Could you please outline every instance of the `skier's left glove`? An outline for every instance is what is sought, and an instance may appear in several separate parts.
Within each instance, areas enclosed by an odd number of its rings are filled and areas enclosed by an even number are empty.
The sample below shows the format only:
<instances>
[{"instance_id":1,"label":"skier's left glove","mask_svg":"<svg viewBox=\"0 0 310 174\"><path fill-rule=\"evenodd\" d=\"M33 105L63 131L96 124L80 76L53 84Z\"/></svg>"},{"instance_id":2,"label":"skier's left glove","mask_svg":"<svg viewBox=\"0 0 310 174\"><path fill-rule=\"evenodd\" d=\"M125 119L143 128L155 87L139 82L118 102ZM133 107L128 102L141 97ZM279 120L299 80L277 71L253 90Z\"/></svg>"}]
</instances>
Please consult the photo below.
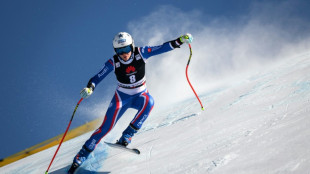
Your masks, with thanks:
<instances>
[{"instance_id":1,"label":"skier's left glove","mask_svg":"<svg viewBox=\"0 0 310 174\"><path fill-rule=\"evenodd\" d=\"M193 38L191 34L188 33L183 35L179 38L182 43L185 43L190 44L193 40Z\"/></svg>"}]
</instances>

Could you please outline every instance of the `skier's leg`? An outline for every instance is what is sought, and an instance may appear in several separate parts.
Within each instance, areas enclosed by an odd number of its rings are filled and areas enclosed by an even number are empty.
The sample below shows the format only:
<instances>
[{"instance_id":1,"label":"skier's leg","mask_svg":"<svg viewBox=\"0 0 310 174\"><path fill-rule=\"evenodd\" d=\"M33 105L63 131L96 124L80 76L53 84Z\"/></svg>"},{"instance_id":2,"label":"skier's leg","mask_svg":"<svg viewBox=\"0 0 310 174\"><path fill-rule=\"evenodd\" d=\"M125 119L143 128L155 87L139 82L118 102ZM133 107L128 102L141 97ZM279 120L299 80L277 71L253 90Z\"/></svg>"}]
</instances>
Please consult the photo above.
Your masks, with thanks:
<instances>
[{"instance_id":1,"label":"skier's leg","mask_svg":"<svg viewBox=\"0 0 310 174\"><path fill-rule=\"evenodd\" d=\"M91 136L85 143L80 151L75 157L73 161L73 163L77 163L79 166L86 160L89 155L96 147L102 138L110 132L118 120L120 118L127 108L123 108L122 105L122 101L120 95L116 92L110 104L102 124Z\"/></svg>"},{"instance_id":2,"label":"skier's leg","mask_svg":"<svg viewBox=\"0 0 310 174\"><path fill-rule=\"evenodd\" d=\"M140 129L142 126L144 122L148 117L150 113L153 108L154 104L154 100L152 96L147 92L143 92L143 93L139 95L139 97L135 100L135 104L138 110L137 114L136 115L132 121L131 120L131 125L137 129Z\"/></svg>"},{"instance_id":3,"label":"skier's leg","mask_svg":"<svg viewBox=\"0 0 310 174\"><path fill-rule=\"evenodd\" d=\"M132 138L137 131L142 127L142 125L147 118L151 111L154 105L154 101L152 96L147 92L143 92L135 98L132 104L132 107L138 110L137 114L131 122L129 126L126 128L122 134L122 136L118 142L118 143L123 145L126 146L130 143Z\"/></svg>"}]
</instances>

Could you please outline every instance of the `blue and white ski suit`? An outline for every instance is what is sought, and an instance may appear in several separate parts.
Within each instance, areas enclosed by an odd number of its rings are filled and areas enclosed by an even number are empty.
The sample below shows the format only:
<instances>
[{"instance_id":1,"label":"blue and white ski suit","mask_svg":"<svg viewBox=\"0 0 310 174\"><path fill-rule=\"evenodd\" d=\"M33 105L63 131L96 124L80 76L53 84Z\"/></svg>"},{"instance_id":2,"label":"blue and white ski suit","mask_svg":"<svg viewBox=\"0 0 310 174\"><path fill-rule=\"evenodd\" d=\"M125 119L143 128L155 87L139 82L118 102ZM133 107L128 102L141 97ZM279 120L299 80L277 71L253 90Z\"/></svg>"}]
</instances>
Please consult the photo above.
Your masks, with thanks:
<instances>
[{"instance_id":1,"label":"blue and white ski suit","mask_svg":"<svg viewBox=\"0 0 310 174\"><path fill-rule=\"evenodd\" d=\"M158 46L135 47L129 60L125 62L119 56L115 55L106 62L101 70L94 76L90 79L87 86L95 88L110 72L114 71L115 74L118 81L118 86L112 99L102 124L91 136L85 143L83 147L89 152L93 151L102 138L109 133L128 108L132 108L138 111L130 124L136 130L140 129L143 123L148 117L153 107L154 103L153 97L149 93L146 88L145 81L146 83L145 72L145 64L147 59L153 56L173 50L174 48L178 48L182 44L178 38L177 40L170 41Z\"/></svg>"}]
</instances>

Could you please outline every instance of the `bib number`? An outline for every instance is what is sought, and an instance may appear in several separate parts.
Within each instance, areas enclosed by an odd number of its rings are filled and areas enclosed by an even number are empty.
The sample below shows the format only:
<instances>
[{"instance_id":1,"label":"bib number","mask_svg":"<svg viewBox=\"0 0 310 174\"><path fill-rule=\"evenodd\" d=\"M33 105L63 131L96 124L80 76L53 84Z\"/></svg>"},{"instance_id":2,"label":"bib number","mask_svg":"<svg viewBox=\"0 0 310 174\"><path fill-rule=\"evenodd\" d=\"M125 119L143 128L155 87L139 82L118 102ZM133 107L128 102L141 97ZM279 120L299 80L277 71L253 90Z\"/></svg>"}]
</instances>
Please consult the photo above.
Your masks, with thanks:
<instances>
[{"instance_id":1,"label":"bib number","mask_svg":"<svg viewBox=\"0 0 310 174\"><path fill-rule=\"evenodd\" d=\"M136 78L135 75L131 75L130 77L129 75L130 83L135 83L136 82Z\"/></svg>"}]
</instances>

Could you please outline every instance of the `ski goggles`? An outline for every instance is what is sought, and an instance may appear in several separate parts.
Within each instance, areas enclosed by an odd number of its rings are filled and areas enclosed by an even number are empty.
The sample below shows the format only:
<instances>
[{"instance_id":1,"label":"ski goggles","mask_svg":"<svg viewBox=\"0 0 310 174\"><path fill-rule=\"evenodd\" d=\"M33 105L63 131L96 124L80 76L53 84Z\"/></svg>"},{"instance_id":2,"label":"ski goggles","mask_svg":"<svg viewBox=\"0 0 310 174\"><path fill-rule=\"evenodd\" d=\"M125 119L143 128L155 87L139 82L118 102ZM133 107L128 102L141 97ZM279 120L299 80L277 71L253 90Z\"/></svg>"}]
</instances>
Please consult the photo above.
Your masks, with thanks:
<instances>
[{"instance_id":1,"label":"ski goggles","mask_svg":"<svg viewBox=\"0 0 310 174\"><path fill-rule=\"evenodd\" d=\"M115 48L115 52L119 55L123 54L124 53L130 53L128 52L132 51L132 49L131 45L130 45L123 47L119 48Z\"/></svg>"}]
</instances>

